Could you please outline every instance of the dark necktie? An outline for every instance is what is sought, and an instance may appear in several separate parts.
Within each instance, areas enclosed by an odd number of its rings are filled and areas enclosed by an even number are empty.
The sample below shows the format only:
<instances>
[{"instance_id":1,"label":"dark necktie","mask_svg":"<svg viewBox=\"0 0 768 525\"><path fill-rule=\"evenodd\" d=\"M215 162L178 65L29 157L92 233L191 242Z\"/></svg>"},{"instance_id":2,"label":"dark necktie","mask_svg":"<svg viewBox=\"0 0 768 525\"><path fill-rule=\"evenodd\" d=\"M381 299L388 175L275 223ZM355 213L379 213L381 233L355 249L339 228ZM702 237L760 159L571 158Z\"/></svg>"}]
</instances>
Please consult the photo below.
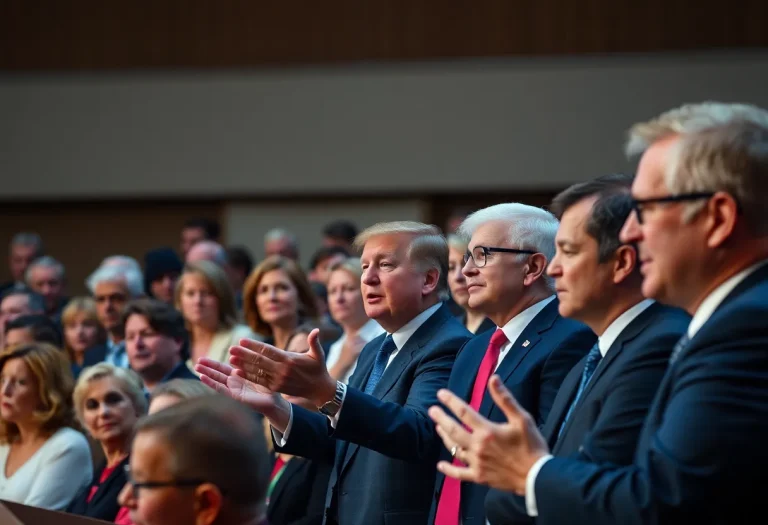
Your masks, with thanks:
<instances>
[{"instance_id":1,"label":"dark necktie","mask_svg":"<svg viewBox=\"0 0 768 525\"><path fill-rule=\"evenodd\" d=\"M596 343L589 352L587 356L578 390L561 425L558 435L558 439L563 431L567 422L596 369L602 357L599 348L598 343Z\"/></svg>"},{"instance_id":2,"label":"dark necktie","mask_svg":"<svg viewBox=\"0 0 768 525\"><path fill-rule=\"evenodd\" d=\"M397 348L391 334L387 335L382 344L375 358L373 369L368 379L365 389L365 394L372 394L372 393L385 371L390 356Z\"/></svg>"},{"instance_id":3,"label":"dark necktie","mask_svg":"<svg viewBox=\"0 0 768 525\"><path fill-rule=\"evenodd\" d=\"M683 350L690 340L687 331L678 341L675 345L672 352L670 356L670 364L675 362L679 356L682 350Z\"/></svg>"}]
</instances>

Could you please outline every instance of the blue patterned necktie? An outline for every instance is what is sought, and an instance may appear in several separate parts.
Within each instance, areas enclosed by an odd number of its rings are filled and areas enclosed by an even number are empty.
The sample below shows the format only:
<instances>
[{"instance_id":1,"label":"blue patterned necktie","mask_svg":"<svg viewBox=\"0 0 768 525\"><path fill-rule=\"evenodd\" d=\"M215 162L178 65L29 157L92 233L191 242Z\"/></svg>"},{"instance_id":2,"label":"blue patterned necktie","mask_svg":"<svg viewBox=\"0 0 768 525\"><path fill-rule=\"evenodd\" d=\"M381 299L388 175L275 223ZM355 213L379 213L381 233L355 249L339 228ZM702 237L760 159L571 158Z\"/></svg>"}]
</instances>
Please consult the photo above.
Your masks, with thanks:
<instances>
[{"instance_id":1,"label":"blue patterned necktie","mask_svg":"<svg viewBox=\"0 0 768 525\"><path fill-rule=\"evenodd\" d=\"M559 438L564 429L567 422L596 369L602 357L597 342L588 353L577 392L561 425L558 435Z\"/></svg>"},{"instance_id":2,"label":"blue patterned necktie","mask_svg":"<svg viewBox=\"0 0 768 525\"><path fill-rule=\"evenodd\" d=\"M688 343L690 340L687 331L678 341L675 345L673 350L670 356L670 361L669 359L670 364L675 362L679 356L680 353Z\"/></svg>"},{"instance_id":3,"label":"blue patterned necktie","mask_svg":"<svg viewBox=\"0 0 768 525\"><path fill-rule=\"evenodd\" d=\"M393 339L392 335L387 335L382 344L375 358L373 369L368 379L365 389L365 394L372 394L372 393L382 376L386 368L390 356L397 348Z\"/></svg>"}]
</instances>

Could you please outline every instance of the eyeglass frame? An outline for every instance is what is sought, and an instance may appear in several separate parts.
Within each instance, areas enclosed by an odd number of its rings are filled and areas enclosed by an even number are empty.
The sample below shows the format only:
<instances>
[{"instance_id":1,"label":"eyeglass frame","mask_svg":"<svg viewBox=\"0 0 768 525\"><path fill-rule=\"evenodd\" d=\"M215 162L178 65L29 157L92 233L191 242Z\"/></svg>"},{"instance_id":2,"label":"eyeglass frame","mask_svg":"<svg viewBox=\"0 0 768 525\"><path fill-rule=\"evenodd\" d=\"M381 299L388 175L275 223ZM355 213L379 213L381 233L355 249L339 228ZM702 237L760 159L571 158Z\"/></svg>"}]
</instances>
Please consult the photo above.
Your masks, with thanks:
<instances>
[{"instance_id":1,"label":"eyeglass frame","mask_svg":"<svg viewBox=\"0 0 768 525\"><path fill-rule=\"evenodd\" d=\"M139 489L145 488L147 489L171 487L183 488L184 487L196 487L208 482L206 480L198 479L183 479L172 481L168 481L164 482L158 481L136 482L132 477L130 473L130 465L125 464L124 467L124 471L126 475L127 482L131 487L134 497L138 497L139 493Z\"/></svg>"},{"instance_id":2,"label":"eyeglass frame","mask_svg":"<svg viewBox=\"0 0 768 525\"><path fill-rule=\"evenodd\" d=\"M647 204L670 203L693 201L703 199L709 199L716 194L714 192L694 192L690 193L687 193L642 199L637 199L633 198L631 206L640 225L644 224L643 215L643 210L642 206Z\"/></svg>"},{"instance_id":3,"label":"eyeglass frame","mask_svg":"<svg viewBox=\"0 0 768 525\"><path fill-rule=\"evenodd\" d=\"M532 255L539 252L532 250L498 247L476 246L471 250L467 250L464 255L463 260L465 266L471 257L474 265L478 268L484 268L487 264L487 258L490 253L504 253L525 254ZM482 250L484 263L480 266L475 259L472 252L478 249L478 248Z\"/></svg>"}]
</instances>

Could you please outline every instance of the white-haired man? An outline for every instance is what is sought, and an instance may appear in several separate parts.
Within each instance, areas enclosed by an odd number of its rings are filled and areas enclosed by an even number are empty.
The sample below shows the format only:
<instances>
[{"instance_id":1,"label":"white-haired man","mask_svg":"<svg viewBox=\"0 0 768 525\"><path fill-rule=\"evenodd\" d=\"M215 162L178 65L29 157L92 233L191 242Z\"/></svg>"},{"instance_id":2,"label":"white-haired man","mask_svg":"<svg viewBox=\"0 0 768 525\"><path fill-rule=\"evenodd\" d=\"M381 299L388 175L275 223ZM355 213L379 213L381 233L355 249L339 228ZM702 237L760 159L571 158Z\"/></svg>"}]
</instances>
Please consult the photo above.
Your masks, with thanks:
<instances>
[{"instance_id":1,"label":"white-haired man","mask_svg":"<svg viewBox=\"0 0 768 525\"><path fill-rule=\"evenodd\" d=\"M529 515L537 516L537 523L614 524L747 523L762 512L768 465L768 328L768 221L764 201L768 185L768 112L751 106L709 103L681 107L631 129L631 152L643 154L632 189L634 212L623 227L621 241L638 245L644 295L688 311L694 317L672 353L669 366L643 424L632 465L622 467L570 458L552 457L530 416L495 378L490 384L492 396L505 414L505 423L490 423L445 391L438 395L470 430L466 430L435 406L429 411L445 437L462 448L466 468L440 464L440 469L452 476L483 483L525 496Z\"/></svg>"},{"instance_id":2,"label":"white-haired man","mask_svg":"<svg viewBox=\"0 0 768 525\"><path fill-rule=\"evenodd\" d=\"M278 450L334 464L326 497L326 523L381 525L389 523L424 524L428 517L441 443L425 412L438 389L447 385L456 353L471 335L440 301L447 292L448 247L445 239L436 227L414 222L380 223L359 234L355 244L363 249L361 287L366 313L387 331L364 347L348 385L331 379L314 329L309 338L310 350L305 354L284 352L266 344L246 341L230 350L232 363L238 370L235 376L229 366L205 359L196 367L205 383L247 402L265 415L273 425ZM321 411L320 415L290 404L278 396L257 394L264 386L269 390L302 397ZM243 377L248 379L251 387L244 389Z\"/></svg>"},{"instance_id":3,"label":"white-haired man","mask_svg":"<svg viewBox=\"0 0 768 525\"><path fill-rule=\"evenodd\" d=\"M107 333L107 343L103 352L89 352L85 355L88 362L83 365L88 366L102 360L118 366L129 367L124 338L124 327L122 323L122 317L125 306L129 300L140 297L144 295L143 278L141 272L128 265L108 265L100 267L87 278L86 283L96 302L97 314L100 323Z\"/></svg>"},{"instance_id":4,"label":"white-haired man","mask_svg":"<svg viewBox=\"0 0 768 525\"><path fill-rule=\"evenodd\" d=\"M280 255L298 261L299 257L299 248L298 241L294 234L282 228L275 228L266 233L264 239L264 250L266 256L275 255Z\"/></svg>"},{"instance_id":5,"label":"white-haired man","mask_svg":"<svg viewBox=\"0 0 768 525\"><path fill-rule=\"evenodd\" d=\"M460 350L447 388L466 401L480 413L494 421L501 420L503 415L486 392L487 383L493 371L501 377L539 424L544 422L563 380L573 366L586 355L596 340L596 336L586 325L560 316L552 282L546 274L547 265L554 255L558 220L550 213L542 209L518 203L505 203L479 210L466 218L459 228L459 235L469 240L463 273L467 281L470 308L487 316L496 326L495 330L490 330L473 338ZM487 490L484 486L461 482L438 473L430 523L449 525L485 523L484 501ZM442 459L450 462L455 451L442 448Z\"/></svg>"}]
</instances>

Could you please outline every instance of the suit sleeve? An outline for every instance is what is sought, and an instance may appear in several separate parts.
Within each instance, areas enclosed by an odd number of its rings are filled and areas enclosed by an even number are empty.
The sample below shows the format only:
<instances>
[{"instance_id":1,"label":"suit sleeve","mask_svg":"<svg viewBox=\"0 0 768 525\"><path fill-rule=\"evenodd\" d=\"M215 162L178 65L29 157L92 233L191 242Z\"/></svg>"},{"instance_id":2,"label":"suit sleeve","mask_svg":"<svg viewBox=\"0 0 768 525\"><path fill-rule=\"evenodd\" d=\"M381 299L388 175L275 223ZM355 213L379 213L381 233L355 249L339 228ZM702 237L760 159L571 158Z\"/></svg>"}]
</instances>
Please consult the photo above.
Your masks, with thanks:
<instances>
[{"instance_id":1,"label":"suit sleeve","mask_svg":"<svg viewBox=\"0 0 768 525\"><path fill-rule=\"evenodd\" d=\"M542 370L539 387L538 413L533 414L540 429L546 420L562 382L577 362L583 358L594 344L596 337L589 329L580 328L571 332L565 340L554 350L546 361Z\"/></svg>"},{"instance_id":2,"label":"suit sleeve","mask_svg":"<svg viewBox=\"0 0 768 525\"><path fill-rule=\"evenodd\" d=\"M292 405L292 426L289 439L282 448L273 438L274 449L279 452L302 457L316 461L333 464L335 454L336 440L330 434L330 424L326 416L311 412L297 405Z\"/></svg>"},{"instance_id":3,"label":"suit sleeve","mask_svg":"<svg viewBox=\"0 0 768 525\"><path fill-rule=\"evenodd\" d=\"M734 320L729 330L721 330L716 341L700 349L693 349L670 368L673 384L662 420L645 448L636 456L634 465L618 469L609 466L562 458L553 458L540 470L535 486L540 524L545 525L560 523L621 524L642 524L710 522L742 522L745 512L756 510L765 482L765 466L768 462L768 451L763 438L768 435L768 358L764 328L745 325ZM731 339L734 333L739 333L738 340Z\"/></svg>"},{"instance_id":4,"label":"suit sleeve","mask_svg":"<svg viewBox=\"0 0 768 525\"><path fill-rule=\"evenodd\" d=\"M492 525L522 524L531 525L535 524L535 518L528 516L524 497L511 493L494 489L490 489L485 500L485 509L488 522Z\"/></svg>"},{"instance_id":5,"label":"suit sleeve","mask_svg":"<svg viewBox=\"0 0 768 525\"><path fill-rule=\"evenodd\" d=\"M323 519L325 515L326 501L326 497L332 465L316 464L312 466L310 474L312 478L311 486L306 487L309 491L306 503L306 510L303 517L297 520L292 521L287 525L318 525L323 523Z\"/></svg>"},{"instance_id":6,"label":"suit sleeve","mask_svg":"<svg viewBox=\"0 0 768 525\"><path fill-rule=\"evenodd\" d=\"M334 433L336 438L351 442L393 458L415 462L436 461L440 448L440 439L435 430L435 426L427 414L428 407L438 403L436 395L438 390L447 386L457 349L467 340L463 337L450 339L423 358L416 370L405 405L380 400L353 388L347 388L343 409Z\"/></svg>"}]
</instances>

